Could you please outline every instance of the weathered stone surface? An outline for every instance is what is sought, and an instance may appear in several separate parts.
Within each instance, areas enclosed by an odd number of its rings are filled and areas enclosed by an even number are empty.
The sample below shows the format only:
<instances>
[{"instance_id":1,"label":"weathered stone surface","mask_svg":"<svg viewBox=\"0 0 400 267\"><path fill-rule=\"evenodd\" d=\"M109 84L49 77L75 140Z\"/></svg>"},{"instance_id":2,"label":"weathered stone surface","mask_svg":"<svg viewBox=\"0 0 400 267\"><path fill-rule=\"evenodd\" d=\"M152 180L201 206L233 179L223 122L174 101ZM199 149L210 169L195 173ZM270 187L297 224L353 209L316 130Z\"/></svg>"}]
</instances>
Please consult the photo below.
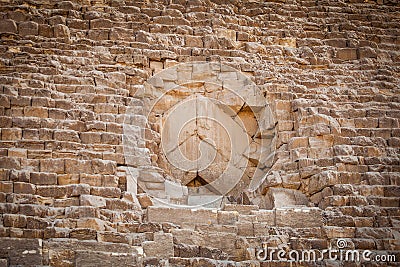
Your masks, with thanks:
<instances>
[{"instance_id":1,"label":"weathered stone surface","mask_svg":"<svg viewBox=\"0 0 400 267\"><path fill-rule=\"evenodd\" d=\"M182 243L190 245L195 245L199 246L217 248L230 255L236 255L236 250L235 246L236 242L236 234L230 233L211 233L207 234L196 232L186 229L176 229L172 231L172 233L177 243Z\"/></svg>"},{"instance_id":2,"label":"weathered stone surface","mask_svg":"<svg viewBox=\"0 0 400 267\"><path fill-rule=\"evenodd\" d=\"M88 228L76 228L71 230L70 235L71 238L75 238L81 240L95 240L97 237L97 233L95 230Z\"/></svg>"},{"instance_id":3,"label":"weathered stone surface","mask_svg":"<svg viewBox=\"0 0 400 267\"><path fill-rule=\"evenodd\" d=\"M168 233L155 233L154 236L154 241L145 241L143 244L143 249L146 256L147 257L167 258L175 256L174 255L173 235Z\"/></svg>"},{"instance_id":4,"label":"weathered stone surface","mask_svg":"<svg viewBox=\"0 0 400 267\"><path fill-rule=\"evenodd\" d=\"M322 211L318 208L313 208L304 207L300 208L277 208L275 214L276 212L276 226L283 227L287 226L288 227L298 228L313 227L319 227L323 225L322 215Z\"/></svg>"},{"instance_id":5,"label":"weathered stone surface","mask_svg":"<svg viewBox=\"0 0 400 267\"><path fill-rule=\"evenodd\" d=\"M103 198L98 196L86 195L81 195L80 198L80 205L83 206L90 206L102 208L102 207L106 207L106 200Z\"/></svg>"},{"instance_id":6,"label":"weathered stone surface","mask_svg":"<svg viewBox=\"0 0 400 267\"><path fill-rule=\"evenodd\" d=\"M114 252L97 252L85 251L81 250L76 252L76 264L80 266L88 266L96 262L98 266L114 266L112 265L121 266L137 266L137 262L136 255L132 254Z\"/></svg>"},{"instance_id":7,"label":"weathered stone surface","mask_svg":"<svg viewBox=\"0 0 400 267\"><path fill-rule=\"evenodd\" d=\"M270 209L275 208L287 207L296 206L307 206L309 202L308 198L300 191L290 189L280 188L269 188L266 194L265 201L265 207Z\"/></svg>"},{"instance_id":8,"label":"weathered stone surface","mask_svg":"<svg viewBox=\"0 0 400 267\"><path fill-rule=\"evenodd\" d=\"M151 222L156 222L160 223L165 222L169 222L177 224L182 224L186 223L195 224L195 223L202 224L210 224L217 223L217 212L214 210L198 209L200 210L182 209L171 208L157 207L152 206L147 208L147 220Z\"/></svg>"},{"instance_id":9,"label":"weathered stone surface","mask_svg":"<svg viewBox=\"0 0 400 267\"><path fill-rule=\"evenodd\" d=\"M2 238L2 245L0 248L0 256L3 258L7 258L10 265L43 265L43 259L41 254L42 246L42 240L38 239L29 239L25 238L21 239L17 238Z\"/></svg>"},{"instance_id":10,"label":"weathered stone surface","mask_svg":"<svg viewBox=\"0 0 400 267\"><path fill-rule=\"evenodd\" d=\"M243 205L231 204L227 204L224 206L224 210L227 211L236 211L240 214L251 214L252 211L255 211L259 209L259 207L255 205Z\"/></svg>"},{"instance_id":11,"label":"weathered stone surface","mask_svg":"<svg viewBox=\"0 0 400 267\"><path fill-rule=\"evenodd\" d=\"M137 196L138 200L140 204L143 209L150 207L148 206L153 206L153 202L150 196L146 194L140 194L138 195Z\"/></svg>"}]
</instances>

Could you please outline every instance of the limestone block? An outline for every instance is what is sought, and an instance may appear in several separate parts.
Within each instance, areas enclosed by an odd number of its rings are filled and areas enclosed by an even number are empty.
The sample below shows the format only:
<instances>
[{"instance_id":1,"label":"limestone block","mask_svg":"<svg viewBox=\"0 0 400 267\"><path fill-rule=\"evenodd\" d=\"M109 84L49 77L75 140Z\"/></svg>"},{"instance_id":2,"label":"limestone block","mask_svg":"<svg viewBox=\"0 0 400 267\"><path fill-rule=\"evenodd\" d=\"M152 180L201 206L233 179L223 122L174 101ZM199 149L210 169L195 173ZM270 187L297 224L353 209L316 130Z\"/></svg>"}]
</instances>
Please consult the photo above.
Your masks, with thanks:
<instances>
[{"instance_id":1,"label":"limestone block","mask_svg":"<svg viewBox=\"0 0 400 267\"><path fill-rule=\"evenodd\" d=\"M0 192L7 193L12 193L13 191L13 182L7 181L0 181Z\"/></svg>"},{"instance_id":2,"label":"limestone block","mask_svg":"<svg viewBox=\"0 0 400 267\"><path fill-rule=\"evenodd\" d=\"M102 175L102 186L109 187L118 187L119 185L119 177L118 177L114 175Z\"/></svg>"},{"instance_id":3,"label":"limestone block","mask_svg":"<svg viewBox=\"0 0 400 267\"><path fill-rule=\"evenodd\" d=\"M35 185L34 185L30 183L18 182L14 182L13 188L14 192L14 193L21 194L35 194L36 190Z\"/></svg>"},{"instance_id":4,"label":"limestone block","mask_svg":"<svg viewBox=\"0 0 400 267\"><path fill-rule=\"evenodd\" d=\"M25 149L15 148L11 148L7 151L8 153L6 154L10 157L14 157L27 158L27 150Z\"/></svg>"},{"instance_id":5,"label":"limestone block","mask_svg":"<svg viewBox=\"0 0 400 267\"><path fill-rule=\"evenodd\" d=\"M265 54L265 48L262 44L254 42L246 42L246 46L245 47L247 52L254 54L256 53L261 54Z\"/></svg>"},{"instance_id":6,"label":"limestone block","mask_svg":"<svg viewBox=\"0 0 400 267\"><path fill-rule=\"evenodd\" d=\"M101 186L102 184L102 176L98 174L89 174L81 173L79 176L79 183L83 184L87 184L91 186ZM77 175L76 173L75 175Z\"/></svg>"},{"instance_id":7,"label":"limestone block","mask_svg":"<svg viewBox=\"0 0 400 267\"><path fill-rule=\"evenodd\" d=\"M167 258L175 256L174 255L173 235L169 233L154 233L154 241L147 241L143 242L143 249L146 256L147 257Z\"/></svg>"},{"instance_id":8,"label":"limestone block","mask_svg":"<svg viewBox=\"0 0 400 267\"><path fill-rule=\"evenodd\" d=\"M182 243L190 245L195 245L207 247L217 248L228 254L232 255L236 255L237 251L235 245L236 245L237 235L233 233L220 233L216 232L206 233L193 232L192 230L186 229L173 229L172 232L174 239L176 243Z\"/></svg>"},{"instance_id":9,"label":"limestone block","mask_svg":"<svg viewBox=\"0 0 400 267\"><path fill-rule=\"evenodd\" d=\"M217 28L216 30L215 28L216 35L219 37L224 37L230 40L235 41L236 41L236 31L232 30L225 29L221 28Z\"/></svg>"},{"instance_id":10,"label":"limestone block","mask_svg":"<svg viewBox=\"0 0 400 267\"><path fill-rule=\"evenodd\" d=\"M90 217L98 217L97 214L98 213L94 207L84 206L80 207L80 206L76 207L67 207L65 210L65 216L68 218L72 218L76 219Z\"/></svg>"},{"instance_id":11,"label":"limestone block","mask_svg":"<svg viewBox=\"0 0 400 267\"><path fill-rule=\"evenodd\" d=\"M128 244L130 243L129 236L126 235L121 233L111 232L101 232L97 234L97 240L101 242L102 242L123 243Z\"/></svg>"},{"instance_id":12,"label":"limestone block","mask_svg":"<svg viewBox=\"0 0 400 267\"><path fill-rule=\"evenodd\" d=\"M185 45L188 47L199 47L199 48L203 47L203 41L201 36L196 36L186 35L185 38Z\"/></svg>"},{"instance_id":13,"label":"limestone block","mask_svg":"<svg viewBox=\"0 0 400 267\"><path fill-rule=\"evenodd\" d=\"M258 206L254 205L248 205L230 204L225 204L224 208L222 209L225 211L236 211L240 214L246 214L250 215L252 211L258 210L259 208Z\"/></svg>"},{"instance_id":14,"label":"limestone block","mask_svg":"<svg viewBox=\"0 0 400 267\"><path fill-rule=\"evenodd\" d=\"M31 180L30 178L31 183L39 185L56 185L57 183L57 175L54 173L40 173L32 172L30 175Z\"/></svg>"},{"instance_id":15,"label":"limestone block","mask_svg":"<svg viewBox=\"0 0 400 267\"><path fill-rule=\"evenodd\" d=\"M217 214L218 224L229 225L235 224L238 220L239 214L237 211L218 211Z\"/></svg>"},{"instance_id":16,"label":"limestone block","mask_svg":"<svg viewBox=\"0 0 400 267\"><path fill-rule=\"evenodd\" d=\"M49 219L45 218L27 217L27 228L30 229L44 229L51 225L50 224Z\"/></svg>"},{"instance_id":17,"label":"limestone block","mask_svg":"<svg viewBox=\"0 0 400 267\"><path fill-rule=\"evenodd\" d=\"M12 125L14 129L17 128L31 128L36 129L40 128L40 125L39 118L31 117L15 117L13 118L12 119Z\"/></svg>"},{"instance_id":18,"label":"limestone block","mask_svg":"<svg viewBox=\"0 0 400 267\"><path fill-rule=\"evenodd\" d=\"M361 47L359 48L358 49L359 57L360 59L365 58L377 58L377 53L375 49L370 47Z\"/></svg>"},{"instance_id":19,"label":"limestone block","mask_svg":"<svg viewBox=\"0 0 400 267\"><path fill-rule=\"evenodd\" d=\"M6 227L25 228L27 224L27 220L25 215L13 214L4 214L3 216L4 226Z\"/></svg>"},{"instance_id":20,"label":"limestone block","mask_svg":"<svg viewBox=\"0 0 400 267\"><path fill-rule=\"evenodd\" d=\"M152 168L141 168L143 169L139 169L139 175L138 179L141 181L146 182L152 182L161 183L165 181L165 179L163 175L162 174L161 170Z\"/></svg>"},{"instance_id":21,"label":"limestone block","mask_svg":"<svg viewBox=\"0 0 400 267\"><path fill-rule=\"evenodd\" d=\"M143 186L141 187L146 188L149 190L160 191L165 191L165 183L163 182L149 182L143 183L139 181L139 186Z\"/></svg>"},{"instance_id":22,"label":"limestone block","mask_svg":"<svg viewBox=\"0 0 400 267\"><path fill-rule=\"evenodd\" d=\"M275 226L275 210L267 210L261 209L263 210L253 211L252 210L251 214L256 216L256 221L260 223L264 223L270 226Z\"/></svg>"},{"instance_id":23,"label":"limestone block","mask_svg":"<svg viewBox=\"0 0 400 267\"><path fill-rule=\"evenodd\" d=\"M267 223L259 223L257 222L253 224L254 232L254 236L258 237L261 236L261 237L265 236L269 236L270 234L271 225Z\"/></svg>"},{"instance_id":24,"label":"limestone block","mask_svg":"<svg viewBox=\"0 0 400 267\"><path fill-rule=\"evenodd\" d=\"M353 60L357 59L357 49L353 48L341 48L343 49L338 49L336 53L336 57L339 59L344 60Z\"/></svg>"},{"instance_id":25,"label":"limestone block","mask_svg":"<svg viewBox=\"0 0 400 267\"><path fill-rule=\"evenodd\" d=\"M150 61L150 68L153 70L153 74L155 74L163 70L164 68L163 62L154 61Z\"/></svg>"},{"instance_id":26,"label":"limestone block","mask_svg":"<svg viewBox=\"0 0 400 267\"><path fill-rule=\"evenodd\" d=\"M19 23L18 30L19 34L24 36L25 35L38 35L38 25L36 22L30 21L25 21L27 22L23 22Z\"/></svg>"},{"instance_id":27,"label":"limestone block","mask_svg":"<svg viewBox=\"0 0 400 267\"><path fill-rule=\"evenodd\" d=\"M121 190L120 188L110 187L91 187L90 192L90 194L98 196L100 196L108 198L119 198L121 194Z\"/></svg>"},{"instance_id":28,"label":"limestone block","mask_svg":"<svg viewBox=\"0 0 400 267\"><path fill-rule=\"evenodd\" d=\"M195 257L200 255L200 250L199 246L194 245L180 244L175 244L174 247L175 253L173 254L177 257L186 258Z\"/></svg>"},{"instance_id":29,"label":"limestone block","mask_svg":"<svg viewBox=\"0 0 400 267\"><path fill-rule=\"evenodd\" d=\"M80 138L82 142L83 143L87 144L91 144L100 143L101 141L101 133L93 132L82 132L84 133L80 133Z\"/></svg>"},{"instance_id":30,"label":"limestone block","mask_svg":"<svg viewBox=\"0 0 400 267\"><path fill-rule=\"evenodd\" d=\"M2 237L2 245L0 248L0 257L4 258L8 258L8 264L16 266L19 265L25 266L34 265L39 265L37 266L43 265L43 261L42 254L39 252L42 251L42 239L34 239L24 238L20 239L18 238L14 238ZM24 252L28 251L29 253Z\"/></svg>"},{"instance_id":31,"label":"limestone block","mask_svg":"<svg viewBox=\"0 0 400 267\"><path fill-rule=\"evenodd\" d=\"M106 200L102 197L98 196L86 195L81 195L80 198L80 205L83 206L90 206L102 208L102 207L106 207Z\"/></svg>"},{"instance_id":32,"label":"limestone block","mask_svg":"<svg viewBox=\"0 0 400 267\"><path fill-rule=\"evenodd\" d=\"M92 161L92 169L94 173L98 173L108 175L114 175L116 171L116 163L112 161L96 159Z\"/></svg>"},{"instance_id":33,"label":"limestone block","mask_svg":"<svg viewBox=\"0 0 400 267\"><path fill-rule=\"evenodd\" d=\"M277 208L295 206L301 206L308 205L308 200L306 196L304 194L297 190L282 188L269 188L267 192L265 200L266 200L266 207L271 209L273 208Z\"/></svg>"},{"instance_id":34,"label":"limestone block","mask_svg":"<svg viewBox=\"0 0 400 267\"><path fill-rule=\"evenodd\" d=\"M324 171L315 175L314 175L310 178L309 187L308 191L311 193L314 193L319 191L325 187L330 185L339 184L339 178L336 172L330 171Z\"/></svg>"},{"instance_id":35,"label":"limestone block","mask_svg":"<svg viewBox=\"0 0 400 267\"><path fill-rule=\"evenodd\" d=\"M5 128L1 129L1 136L2 140L20 140L22 137L22 130L17 128Z\"/></svg>"},{"instance_id":36,"label":"limestone block","mask_svg":"<svg viewBox=\"0 0 400 267\"><path fill-rule=\"evenodd\" d=\"M322 211L318 208L301 207L303 208L276 208L276 226L281 227L307 228L308 227L319 227L323 225L322 215Z\"/></svg>"},{"instance_id":37,"label":"limestone block","mask_svg":"<svg viewBox=\"0 0 400 267\"><path fill-rule=\"evenodd\" d=\"M238 223L247 222L245 223L249 222L253 223L256 222L257 218L256 215L252 214L239 214Z\"/></svg>"},{"instance_id":38,"label":"limestone block","mask_svg":"<svg viewBox=\"0 0 400 267\"><path fill-rule=\"evenodd\" d=\"M55 130L53 136L55 140L63 141L76 142L80 142L80 140L77 132L73 131L63 130Z\"/></svg>"},{"instance_id":39,"label":"limestone block","mask_svg":"<svg viewBox=\"0 0 400 267\"><path fill-rule=\"evenodd\" d=\"M125 155L125 161L127 165L135 167L142 166L150 166L150 153L149 149L145 148L137 148L133 147L135 148L129 148L129 149Z\"/></svg>"},{"instance_id":40,"label":"limestone block","mask_svg":"<svg viewBox=\"0 0 400 267\"><path fill-rule=\"evenodd\" d=\"M17 33L17 26L15 22L15 21L8 19L4 19L0 21L0 32L3 33Z\"/></svg>"},{"instance_id":41,"label":"limestone block","mask_svg":"<svg viewBox=\"0 0 400 267\"><path fill-rule=\"evenodd\" d=\"M78 228L88 228L93 229L99 231L104 231L105 227L104 221L101 220L96 218L83 218L77 220L76 224Z\"/></svg>"},{"instance_id":42,"label":"limestone block","mask_svg":"<svg viewBox=\"0 0 400 267\"><path fill-rule=\"evenodd\" d=\"M112 21L108 19L98 18L100 19L96 19L90 20L90 29L97 29L104 28L109 29L107 28L112 28Z\"/></svg>"},{"instance_id":43,"label":"limestone block","mask_svg":"<svg viewBox=\"0 0 400 267\"><path fill-rule=\"evenodd\" d=\"M64 173L65 169L65 164L64 159L41 159L40 162L40 171L43 172L49 172L61 174Z\"/></svg>"},{"instance_id":44,"label":"limestone block","mask_svg":"<svg viewBox=\"0 0 400 267\"><path fill-rule=\"evenodd\" d=\"M24 107L24 115L28 117L32 117L47 118L49 117L48 109L44 107Z\"/></svg>"},{"instance_id":45,"label":"limestone block","mask_svg":"<svg viewBox=\"0 0 400 267\"><path fill-rule=\"evenodd\" d=\"M141 209L145 209L151 206L153 206L153 202L150 196L146 194L138 194L137 197L139 201L140 205L143 208Z\"/></svg>"},{"instance_id":46,"label":"limestone block","mask_svg":"<svg viewBox=\"0 0 400 267\"><path fill-rule=\"evenodd\" d=\"M97 236L97 231L93 229L87 228L74 228L76 229L72 229L70 233L70 238L75 238L79 240L96 240Z\"/></svg>"},{"instance_id":47,"label":"limestone block","mask_svg":"<svg viewBox=\"0 0 400 267\"><path fill-rule=\"evenodd\" d=\"M200 210L180 209L171 208L157 207L151 206L147 208L147 218L149 222L157 222L159 223L164 222L168 222L178 224L186 223L197 224L214 224L218 223L217 216L217 212L212 210L204 210L198 209Z\"/></svg>"},{"instance_id":48,"label":"limestone block","mask_svg":"<svg viewBox=\"0 0 400 267\"><path fill-rule=\"evenodd\" d=\"M356 233L355 230L357 230L353 227L345 227L329 226L325 226L324 225L323 230L325 234L328 238L354 238Z\"/></svg>"},{"instance_id":49,"label":"limestone block","mask_svg":"<svg viewBox=\"0 0 400 267\"><path fill-rule=\"evenodd\" d=\"M136 207L135 203L130 202L123 199L107 198L106 199L106 208L112 210L132 210L136 209Z\"/></svg>"},{"instance_id":50,"label":"limestone block","mask_svg":"<svg viewBox=\"0 0 400 267\"><path fill-rule=\"evenodd\" d=\"M59 24L55 25L54 26L54 37L59 38L70 38L70 32L69 28L65 25Z\"/></svg>"},{"instance_id":51,"label":"limestone block","mask_svg":"<svg viewBox=\"0 0 400 267\"><path fill-rule=\"evenodd\" d=\"M165 191L168 196L172 198L178 199L183 198L188 195L188 189L186 186L182 186L182 185L175 182L170 182L172 181L165 180L165 184L164 182L165 187Z\"/></svg>"},{"instance_id":52,"label":"limestone block","mask_svg":"<svg viewBox=\"0 0 400 267\"><path fill-rule=\"evenodd\" d=\"M288 147L290 149L294 149L302 147L302 148L310 146L309 145L309 138L305 137L294 137L289 140Z\"/></svg>"},{"instance_id":53,"label":"limestone block","mask_svg":"<svg viewBox=\"0 0 400 267\"><path fill-rule=\"evenodd\" d=\"M225 253L219 249L200 246L199 249L199 256L202 257L212 259L221 260L225 260L229 258L229 254Z\"/></svg>"}]
</instances>

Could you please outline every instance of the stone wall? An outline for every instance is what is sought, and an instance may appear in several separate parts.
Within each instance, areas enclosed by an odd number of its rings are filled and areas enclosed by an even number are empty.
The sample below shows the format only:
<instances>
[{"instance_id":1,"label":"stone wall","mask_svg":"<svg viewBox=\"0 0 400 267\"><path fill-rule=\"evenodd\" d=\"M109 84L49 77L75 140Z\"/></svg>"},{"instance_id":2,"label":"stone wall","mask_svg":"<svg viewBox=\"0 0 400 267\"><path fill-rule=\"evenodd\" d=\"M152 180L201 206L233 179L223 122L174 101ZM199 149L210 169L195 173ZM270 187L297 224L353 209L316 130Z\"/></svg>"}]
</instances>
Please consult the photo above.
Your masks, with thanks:
<instances>
[{"instance_id":1,"label":"stone wall","mask_svg":"<svg viewBox=\"0 0 400 267\"><path fill-rule=\"evenodd\" d=\"M293 249L310 248L324 249L336 244L337 238L344 238L356 248L395 254L399 262L400 130L400 101L399 97L400 71L400 7L397 1L332 1L236 1L200 0L142 1L90 0L74 1L17 1L0 1L0 125L1 131L0 164L0 266L32 265L69 266L106 266L271 266L260 262L249 252L265 241L270 245L285 244ZM147 206L152 204L147 195L136 195L135 179L149 178L153 189L163 190L165 174L155 171L150 173L132 172L130 168L157 162L158 135L148 130L134 147L138 154L133 164L124 154L123 126L129 107L143 131L146 127L145 99L136 96L150 77L177 64L197 61L224 64L249 77L272 111L276 136L274 161L267 175L257 182L256 190L245 191L252 205L227 204L220 210L187 210ZM282 201L289 204L302 207L282 207Z\"/></svg>"}]
</instances>

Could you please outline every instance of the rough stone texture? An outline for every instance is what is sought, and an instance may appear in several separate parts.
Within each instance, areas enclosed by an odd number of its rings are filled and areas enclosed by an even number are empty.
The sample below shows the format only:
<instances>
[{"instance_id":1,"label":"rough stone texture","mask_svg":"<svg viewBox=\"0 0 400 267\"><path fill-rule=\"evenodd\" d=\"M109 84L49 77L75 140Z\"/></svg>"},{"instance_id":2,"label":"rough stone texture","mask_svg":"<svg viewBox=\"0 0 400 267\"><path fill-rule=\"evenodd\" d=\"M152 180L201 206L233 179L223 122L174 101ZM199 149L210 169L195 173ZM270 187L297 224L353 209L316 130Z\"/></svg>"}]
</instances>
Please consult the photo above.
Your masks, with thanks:
<instances>
[{"instance_id":1,"label":"rough stone texture","mask_svg":"<svg viewBox=\"0 0 400 267\"><path fill-rule=\"evenodd\" d=\"M400 189L399 11L398 1L332 1L291 0L283 1L108 1L22 1L0 1L0 266L272 266L256 260L251 250L259 248L264 241L270 246L286 245L292 248L329 248L343 237L357 248L393 254L400 260ZM245 122L243 126L251 140L245 159L250 164L242 177L231 176L241 181L231 195L235 201L254 205L225 204L221 210L188 210L152 206L188 201L188 188L173 186L172 182L190 182L195 176L174 170L160 152L159 116L146 118L145 113L153 96L189 77L202 80L209 78L202 69L188 70L178 64L196 61L209 62L223 66L216 78L230 86L241 81L232 69L242 72L256 86L239 88L243 94L263 97L250 98L249 103L263 102L272 112L259 114L258 126L254 122L254 112L242 107L240 99L216 88L206 88L200 83L189 84L158 105L156 111L163 111L195 89L219 93L231 113L219 106L211 109L217 113L226 112ZM203 170L201 174L209 183L227 161L223 158L225 151L208 172ZM158 74L161 78L147 81L156 88L151 96L139 97L148 78ZM263 166L267 174L254 181L249 180L255 166ZM196 156L198 141L197 137L181 147ZM124 140L124 121L135 138ZM195 127L207 136L211 131L201 122ZM254 186L253 191L240 195L249 184ZM160 72L175 65L176 72ZM274 138L267 146L259 142L263 139L268 140ZM321 266L337 266L332 262L323 262ZM124 156L127 147L134 153ZM147 199L148 195L157 196L158 200ZM219 140L218 144L223 147L226 140ZM135 193L145 193L137 200ZM394 266L390 261L381 266Z\"/></svg>"}]
</instances>

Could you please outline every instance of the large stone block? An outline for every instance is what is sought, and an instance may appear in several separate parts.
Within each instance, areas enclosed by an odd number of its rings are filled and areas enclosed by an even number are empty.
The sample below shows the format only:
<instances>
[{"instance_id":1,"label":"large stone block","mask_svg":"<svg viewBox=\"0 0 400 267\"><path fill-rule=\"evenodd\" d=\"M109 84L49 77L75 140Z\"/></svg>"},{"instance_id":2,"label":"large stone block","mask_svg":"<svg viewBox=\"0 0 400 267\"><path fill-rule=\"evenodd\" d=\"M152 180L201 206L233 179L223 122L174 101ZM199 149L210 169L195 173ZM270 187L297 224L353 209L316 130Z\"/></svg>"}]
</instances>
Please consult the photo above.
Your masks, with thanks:
<instances>
[{"instance_id":1,"label":"large stone block","mask_svg":"<svg viewBox=\"0 0 400 267\"><path fill-rule=\"evenodd\" d=\"M353 60L357 59L357 49L353 48L345 48L341 49L338 49L336 53L336 57L339 59L344 60Z\"/></svg>"},{"instance_id":2,"label":"large stone block","mask_svg":"<svg viewBox=\"0 0 400 267\"><path fill-rule=\"evenodd\" d=\"M217 216L217 212L212 210L198 209L200 210L182 209L150 206L147 210L147 220L150 222L159 222L157 223L168 222L178 224L183 224L187 223L192 224L214 224L218 223Z\"/></svg>"},{"instance_id":3,"label":"large stone block","mask_svg":"<svg viewBox=\"0 0 400 267\"><path fill-rule=\"evenodd\" d=\"M31 180L30 178L31 183L38 185L56 185L57 183L57 175L54 173L40 173L32 172L30 175Z\"/></svg>"},{"instance_id":4,"label":"large stone block","mask_svg":"<svg viewBox=\"0 0 400 267\"><path fill-rule=\"evenodd\" d=\"M96 207L82 206L83 207L77 206L79 207L67 207L65 210L65 216L68 218L72 218L77 219L81 218L92 217L93 218L98 217L98 211L94 208Z\"/></svg>"},{"instance_id":5,"label":"large stone block","mask_svg":"<svg viewBox=\"0 0 400 267\"><path fill-rule=\"evenodd\" d=\"M80 250L76 252L75 258L75 262L76 266L91 266L94 262L97 267L116 266L122 266L133 267L138 266L136 254L130 253L124 253L111 251L105 252L84 250Z\"/></svg>"},{"instance_id":6,"label":"large stone block","mask_svg":"<svg viewBox=\"0 0 400 267\"><path fill-rule=\"evenodd\" d=\"M97 207L99 208L106 207L106 200L102 197L98 196L86 195L81 195L80 198L80 205L83 206L90 206Z\"/></svg>"},{"instance_id":7,"label":"large stone block","mask_svg":"<svg viewBox=\"0 0 400 267\"><path fill-rule=\"evenodd\" d=\"M270 226L274 226L275 224L275 210L259 210L257 211L252 211L251 214L256 216L256 222L263 223L264 223Z\"/></svg>"},{"instance_id":8,"label":"large stone block","mask_svg":"<svg viewBox=\"0 0 400 267\"><path fill-rule=\"evenodd\" d=\"M59 38L70 38L70 32L69 28L65 25L59 24L55 25L54 26L54 37Z\"/></svg>"},{"instance_id":9,"label":"large stone block","mask_svg":"<svg viewBox=\"0 0 400 267\"><path fill-rule=\"evenodd\" d=\"M4 214L3 217L4 222L4 226L8 227L21 228L25 228L27 224L27 219L25 215L13 214Z\"/></svg>"},{"instance_id":10,"label":"large stone block","mask_svg":"<svg viewBox=\"0 0 400 267\"><path fill-rule=\"evenodd\" d=\"M300 208L276 208L276 226L281 227L306 228L309 227L319 227L323 226L322 214L322 210L315 208L304 207Z\"/></svg>"},{"instance_id":11,"label":"large stone block","mask_svg":"<svg viewBox=\"0 0 400 267\"><path fill-rule=\"evenodd\" d=\"M88 228L93 229L99 231L104 231L105 229L105 222L97 218L82 218L77 220L77 227L80 228Z\"/></svg>"},{"instance_id":12,"label":"large stone block","mask_svg":"<svg viewBox=\"0 0 400 267\"><path fill-rule=\"evenodd\" d=\"M155 233L154 236L154 241L147 241L143 242L143 249L146 256L147 257L167 258L172 257L174 256L174 252L173 235L169 233Z\"/></svg>"},{"instance_id":13,"label":"large stone block","mask_svg":"<svg viewBox=\"0 0 400 267\"><path fill-rule=\"evenodd\" d=\"M121 190L120 188L110 187L91 187L90 193L93 195L98 196L109 198L119 198L121 194Z\"/></svg>"},{"instance_id":14,"label":"large stone block","mask_svg":"<svg viewBox=\"0 0 400 267\"><path fill-rule=\"evenodd\" d=\"M217 214L218 220L218 224L229 225L235 224L238 220L239 214L237 211L218 211Z\"/></svg>"},{"instance_id":15,"label":"large stone block","mask_svg":"<svg viewBox=\"0 0 400 267\"><path fill-rule=\"evenodd\" d=\"M25 21L27 22L23 22L19 23L19 28L18 26L19 34L22 35L38 35L38 25L36 22L30 21Z\"/></svg>"},{"instance_id":16,"label":"large stone block","mask_svg":"<svg viewBox=\"0 0 400 267\"><path fill-rule=\"evenodd\" d=\"M70 233L70 238L75 238L81 240L96 240L97 236L97 231L93 229L87 228L74 228L76 229L72 229Z\"/></svg>"},{"instance_id":17,"label":"large stone block","mask_svg":"<svg viewBox=\"0 0 400 267\"><path fill-rule=\"evenodd\" d=\"M13 191L13 182L7 181L0 181L0 192L7 193L12 193Z\"/></svg>"},{"instance_id":18,"label":"large stone block","mask_svg":"<svg viewBox=\"0 0 400 267\"><path fill-rule=\"evenodd\" d=\"M225 204L223 210L228 211L236 211L240 214L251 214L251 212L259 209L259 207L255 205L249 205L231 204Z\"/></svg>"},{"instance_id":19,"label":"large stone block","mask_svg":"<svg viewBox=\"0 0 400 267\"><path fill-rule=\"evenodd\" d=\"M1 136L2 140L11 140L9 141L16 140L20 140L22 137L22 130L18 128L4 128L2 129L1 130Z\"/></svg>"},{"instance_id":20,"label":"large stone block","mask_svg":"<svg viewBox=\"0 0 400 267\"><path fill-rule=\"evenodd\" d=\"M36 190L35 185L31 184L32 183L18 182L14 182L13 188L14 192L14 193L21 194L35 194Z\"/></svg>"},{"instance_id":21,"label":"large stone block","mask_svg":"<svg viewBox=\"0 0 400 267\"><path fill-rule=\"evenodd\" d=\"M194 232L188 229L173 229L172 233L174 237L174 241L177 243L181 243L190 245L194 245L206 247L217 248L230 255L234 257L236 256L238 251L236 247L237 241L237 233L222 233L216 232L206 233Z\"/></svg>"},{"instance_id":22,"label":"large stone block","mask_svg":"<svg viewBox=\"0 0 400 267\"><path fill-rule=\"evenodd\" d=\"M308 199L304 194L297 190L282 188L269 188L264 199L265 199L265 207L269 209L276 208L284 207L299 206L307 206L309 201L308 200Z\"/></svg>"},{"instance_id":23,"label":"large stone block","mask_svg":"<svg viewBox=\"0 0 400 267\"><path fill-rule=\"evenodd\" d=\"M56 130L55 132L54 130L53 136L55 140L73 142L80 142L80 139L78 133L74 131L68 130Z\"/></svg>"},{"instance_id":24,"label":"large stone block","mask_svg":"<svg viewBox=\"0 0 400 267\"><path fill-rule=\"evenodd\" d=\"M101 143L101 133L93 132L82 132L84 133L80 133L80 138L82 142L83 143L88 144L92 144Z\"/></svg>"},{"instance_id":25,"label":"large stone block","mask_svg":"<svg viewBox=\"0 0 400 267\"><path fill-rule=\"evenodd\" d=\"M128 235L121 233L112 232L106 231L108 232L101 232L97 234L97 238L99 242L103 242L122 243L128 244L130 243L130 239Z\"/></svg>"},{"instance_id":26,"label":"large stone block","mask_svg":"<svg viewBox=\"0 0 400 267\"><path fill-rule=\"evenodd\" d=\"M40 162L40 171L43 172L57 173L60 174L64 173L65 169L69 170L70 169L66 168L65 167L64 159L41 159Z\"/></svg>"},{"instance_id":27,"label":"large stone block","mask_svg":"<svg viewBox=\"0 0 400 267\"><path fill-rule=\"evenodd\" d=\"M17 33L17 26L15 22L15 21L8 19L4 19L0 21L0 32L3 33Z\"/></svg>"},{"instance_id":28,"label":"large stone block","mask_svg":"<svg viewBox=\"0 0 400 267\"><path fill-rule=\"evenodd\" d=\"M8 258L8 263L13 266L39 266L43 265L42 246L42 239L16 238L2 238L1 242L0 251L0 258Z\"/></svg>"}]
</instances>

